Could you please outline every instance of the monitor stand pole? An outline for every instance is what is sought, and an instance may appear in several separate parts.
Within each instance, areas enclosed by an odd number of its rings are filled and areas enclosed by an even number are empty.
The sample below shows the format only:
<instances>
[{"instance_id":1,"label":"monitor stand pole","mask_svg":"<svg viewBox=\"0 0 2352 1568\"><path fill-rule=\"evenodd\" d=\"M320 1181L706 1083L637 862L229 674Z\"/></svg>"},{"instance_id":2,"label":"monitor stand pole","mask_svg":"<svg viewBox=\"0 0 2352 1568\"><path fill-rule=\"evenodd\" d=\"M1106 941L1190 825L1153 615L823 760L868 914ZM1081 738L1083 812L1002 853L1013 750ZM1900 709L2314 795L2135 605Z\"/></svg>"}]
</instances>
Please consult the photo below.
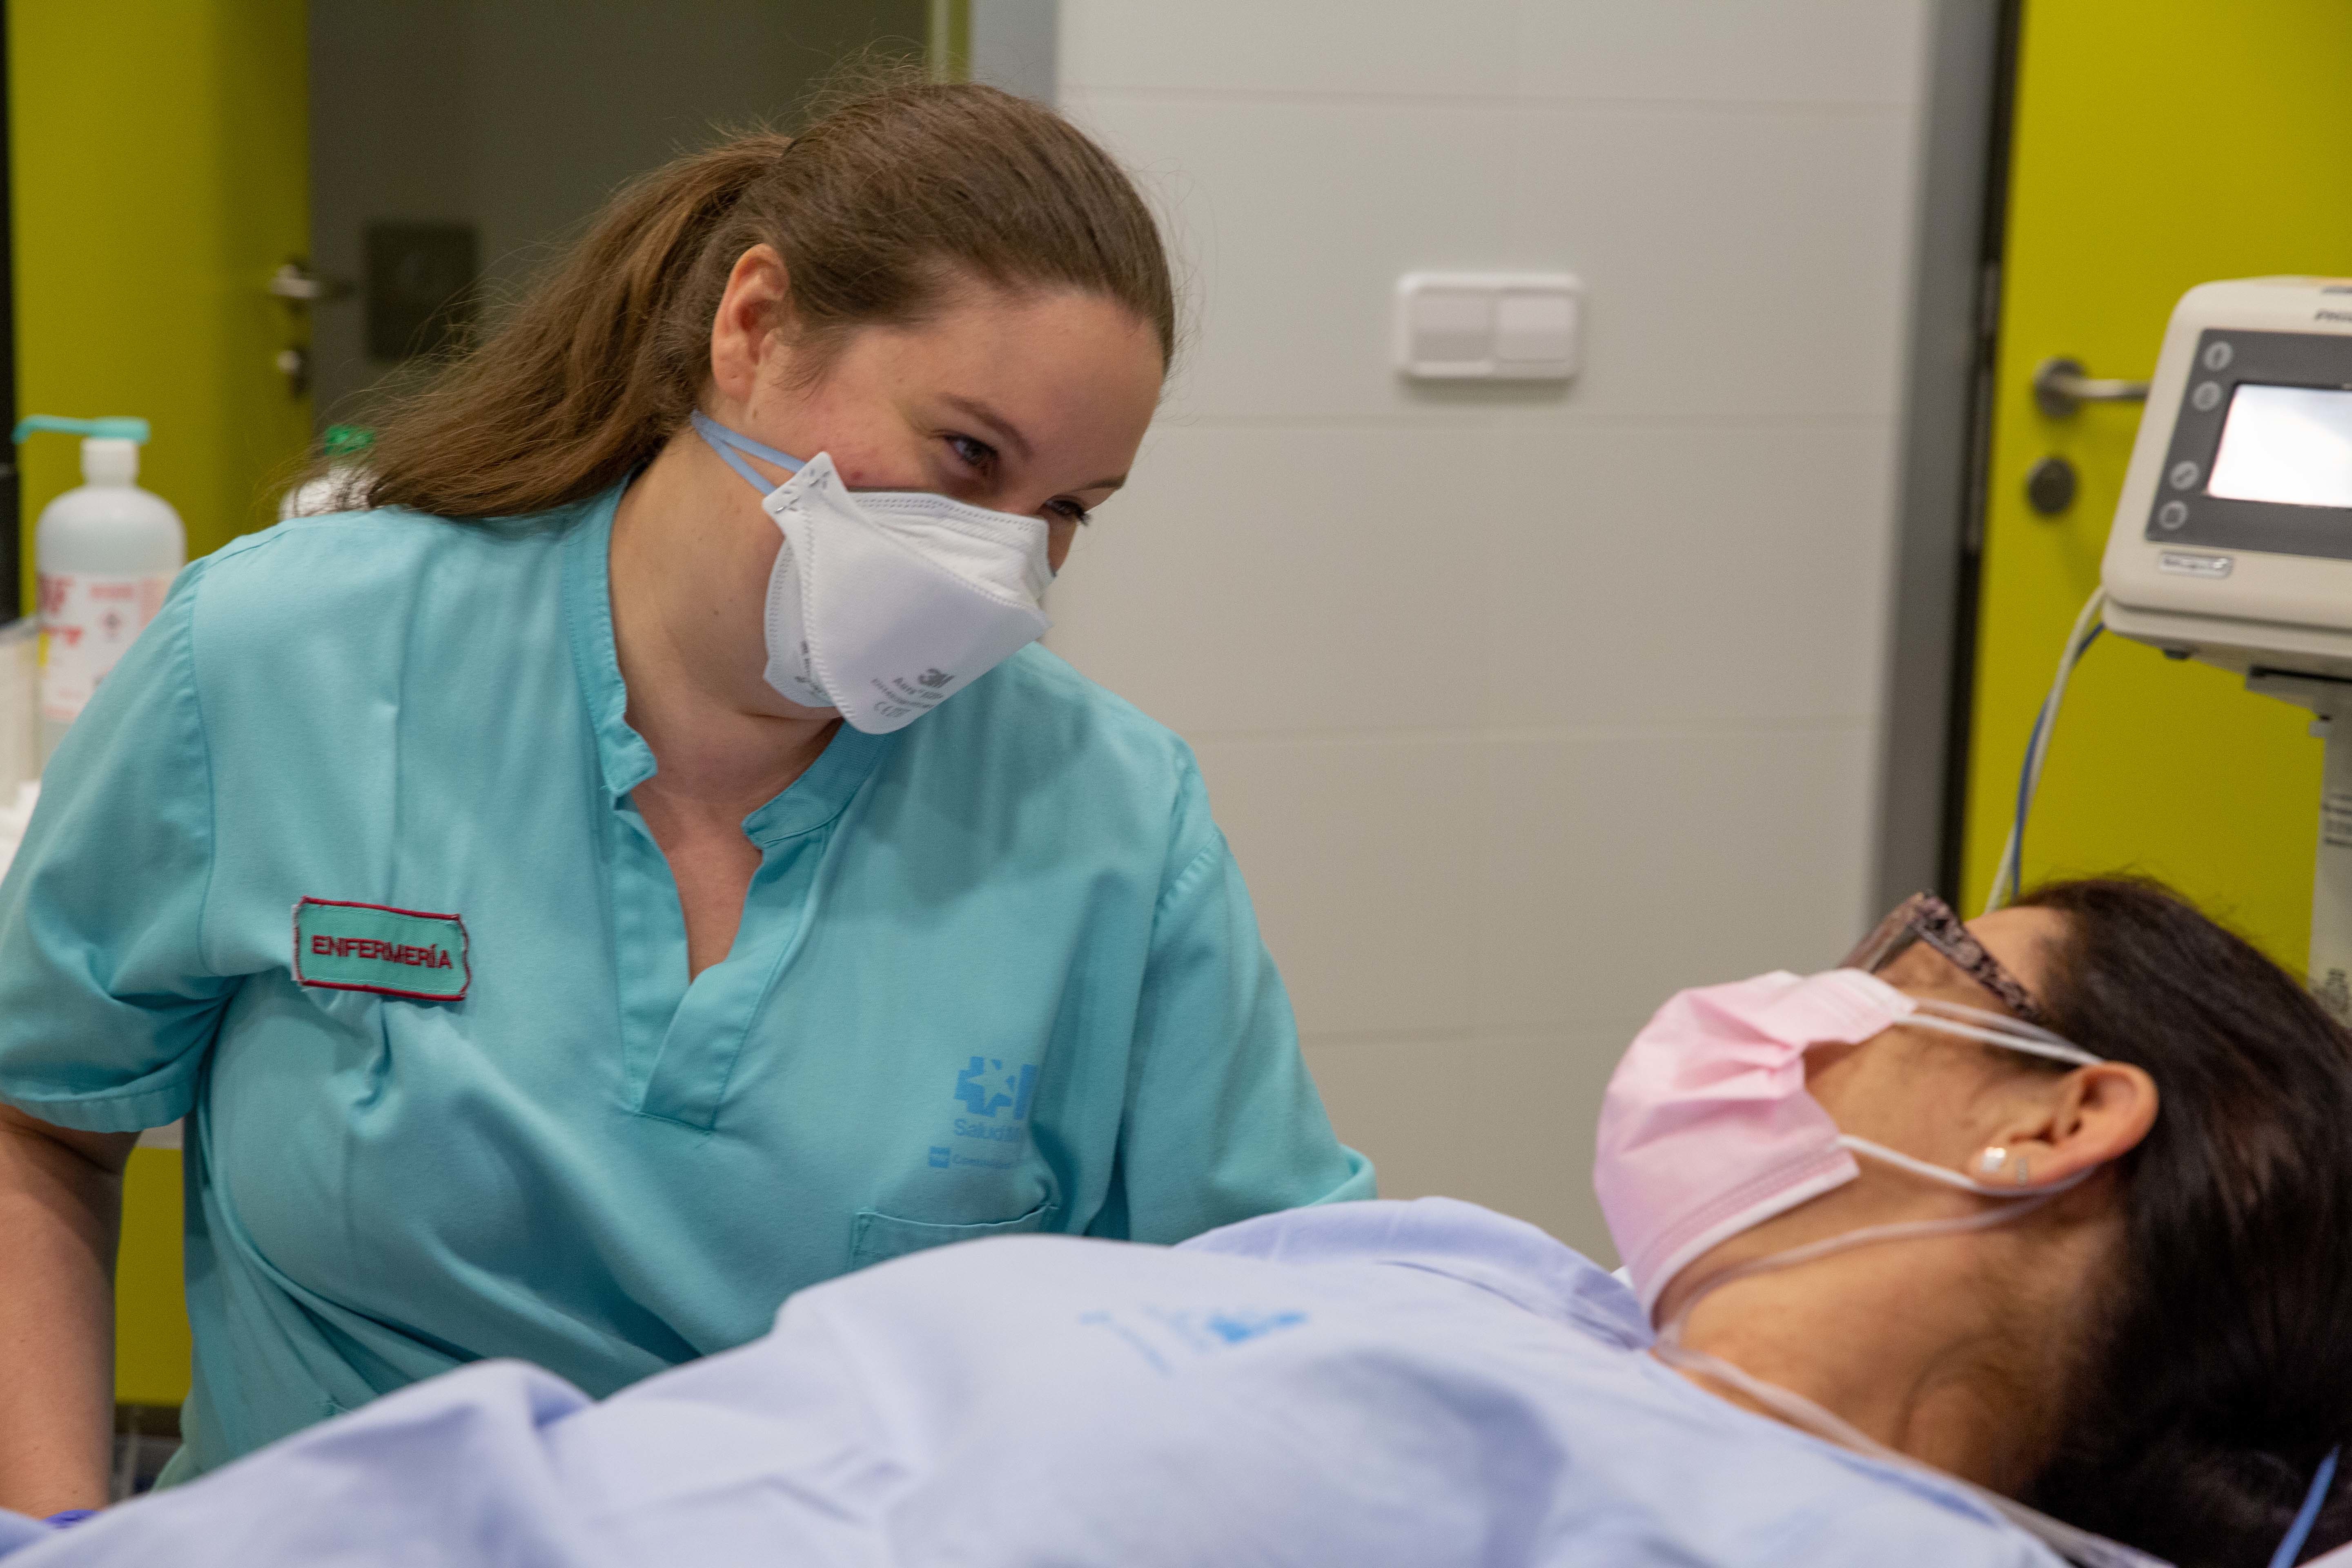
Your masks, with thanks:
<instances>
[{"instance_id":1,"label":"monitor stand pole","mask_svg":"<svg viewBox=\"0 0 2352 1568\"><path fill-rule=\"evenodd\" d=\"M2313 993L2339 1022L2352 1024L2352 683L2308 676L2256 671L2247 677L2248 689L2303 706L2315 713L2311 732L2325 742L2307 982Z\"/></svg>"}]
</instances>

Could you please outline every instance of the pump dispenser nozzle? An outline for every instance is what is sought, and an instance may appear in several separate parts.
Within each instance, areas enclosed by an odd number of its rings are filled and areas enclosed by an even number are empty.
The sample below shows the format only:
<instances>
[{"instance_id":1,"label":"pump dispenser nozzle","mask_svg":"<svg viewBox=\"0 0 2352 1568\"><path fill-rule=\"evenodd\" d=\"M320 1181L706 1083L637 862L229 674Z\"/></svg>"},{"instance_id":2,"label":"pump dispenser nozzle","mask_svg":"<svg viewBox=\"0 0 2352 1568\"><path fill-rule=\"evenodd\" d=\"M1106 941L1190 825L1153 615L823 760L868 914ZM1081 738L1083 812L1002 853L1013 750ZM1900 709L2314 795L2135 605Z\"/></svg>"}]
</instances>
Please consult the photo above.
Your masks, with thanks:
<instances>
[{"instance_id":1,"label":"pump dispenser nozzle","mask_svg":"<svg viewBox=\"0 0 2352 1568\"><path fill-rule=\"evenodd\" d=\"M134 416L110 416L89 419L80 419L42 415L31 415L21 419L15 428L13 441L21 445L29 434L39 432L77 434L94 438L127 440L135 444L143 444L150 438L151 429L147 419Z\"/></svg>"},{"instance_id":2,"label":"pump dispenser nozzle","mask_svg":"<svg viewBox=\"0 0 2352 1568\"><path fill-rule=\"evenodd\" d=\"M44 431L82 435L81 465L84 482L94 485L128 486L136 482L139 468L138 447L150 439L149 421L137 416L107 416L88 420L34 414L18 421L13 438L20 446L29 434Z\"/></svg>"}]
</instances>

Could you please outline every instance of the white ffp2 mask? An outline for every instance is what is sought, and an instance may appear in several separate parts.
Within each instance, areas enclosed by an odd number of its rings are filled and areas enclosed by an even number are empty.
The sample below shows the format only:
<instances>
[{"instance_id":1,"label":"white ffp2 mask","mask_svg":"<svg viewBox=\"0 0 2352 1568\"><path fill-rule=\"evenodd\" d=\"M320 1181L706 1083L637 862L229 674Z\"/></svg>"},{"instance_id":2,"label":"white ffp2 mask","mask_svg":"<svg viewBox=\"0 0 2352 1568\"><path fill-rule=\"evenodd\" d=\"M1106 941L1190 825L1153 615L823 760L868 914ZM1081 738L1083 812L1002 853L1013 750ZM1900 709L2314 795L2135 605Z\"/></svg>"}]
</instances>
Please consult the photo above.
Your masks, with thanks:
<instances>
[{"instance_id":1,"label":"white ffp2 mask","mask_svg":"<svg viewBox=\"0 0 2352 1568\"><path fill-rule=\"evenodd\" d=\"M762 495L761 505L782 534L764 606L765 679L781 696L806 707L832 707L859 731L884 734L904 727L1034 640L1051 626L1038 603L1051 580L1045 521L972 507L928 492L851 491L822 452L805 464L719 425L698 411L691 419L698 433ZM773 488L739 454L747 452L794 473L790 482Z\"/></svg>"}]
</instances>

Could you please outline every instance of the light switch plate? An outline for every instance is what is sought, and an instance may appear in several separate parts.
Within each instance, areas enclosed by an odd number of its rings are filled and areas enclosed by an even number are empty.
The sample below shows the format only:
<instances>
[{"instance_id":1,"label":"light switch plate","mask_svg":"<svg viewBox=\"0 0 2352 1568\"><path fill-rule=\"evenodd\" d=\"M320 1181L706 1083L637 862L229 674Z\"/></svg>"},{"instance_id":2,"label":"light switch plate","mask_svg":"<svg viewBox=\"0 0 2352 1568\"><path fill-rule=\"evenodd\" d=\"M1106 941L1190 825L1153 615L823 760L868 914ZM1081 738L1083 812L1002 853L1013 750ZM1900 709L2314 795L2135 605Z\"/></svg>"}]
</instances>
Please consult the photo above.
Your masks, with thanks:
<instances>
[{"instance_id":1,"label":"light switch plate","mask_svg":"<svg viewBox=\"0 0 2352 1568\"><path fill-rule=\"evenodd\" d=\"M1416 379L1570 379L1577 373L1580 351L1583 285L1568 273L1498 272L1415 272L1402 277L1395 290L1394 357L1400 372Z\"/></svg>"},{"instance_id":2,"label":"light switch plate","mask_svg":"<svg viewBox=\"0 0 2352 1568\"><path fill-rule=\"evenodd\" d=\"M476 312L478 245L476 227L464 223L382 222L366 225L362 236L366 258L365 329L369 357L388 363L445 352L460 342Z\"/></svg>"}]
</instances>

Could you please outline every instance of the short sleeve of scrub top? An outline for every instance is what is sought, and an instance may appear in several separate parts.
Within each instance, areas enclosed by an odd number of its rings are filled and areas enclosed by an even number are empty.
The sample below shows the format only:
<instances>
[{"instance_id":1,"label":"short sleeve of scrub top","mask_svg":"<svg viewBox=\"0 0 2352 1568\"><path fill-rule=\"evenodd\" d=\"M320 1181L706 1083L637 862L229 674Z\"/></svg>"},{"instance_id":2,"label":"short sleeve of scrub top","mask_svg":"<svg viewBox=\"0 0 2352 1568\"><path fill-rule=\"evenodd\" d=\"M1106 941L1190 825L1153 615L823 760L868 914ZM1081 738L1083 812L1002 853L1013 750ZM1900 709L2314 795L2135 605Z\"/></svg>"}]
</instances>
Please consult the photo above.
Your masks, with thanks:
<instances>
[{"instance_id":1,"label":"short sleeve of scrub top","mask_svg":"<svg viewBox=\"0 0 2352 1568\"><path fill-rule=\"evenodd\" d=\"M37 810L36 822L0 889L0 1097L54 1123L96 1131L130 1131L169 1123L191 1110L204 1056L234 980L217 972L203 951L202 911L214 865L212 779L189 657L188 623L205 562L183 573L154 625L131 647L51 763L50 778L74 781Z\"/></svg>"},{"instance_id":2,"label":"short sleeve of scrub top","mask_svg":"<svg viewBox=\"0 0 2352 1568\"><path fill-rule=\"evenodd\" d=\"M625 719L605 561L616 491L560 514L492 529L390 512L303 520L245 538L195 565L66 739L0 900L0 1099L63 1127L130 1131L190 1114L188 1272L195 1359L183 1476L393 1389L484 1356L520 1357L598 1394L759 1335L791 1292L866 1264L949 1242L1027 1230L1171 1242L1256 1213L1371 1194L1370 1165L1337 1142L1299 1056L1290 1008L1181 741L1033 647L896 736L840 730L807 773L744 823L761 857L733 950L690 983L676 883L629 795L655 762Z\"/></svg>"}]
</instances>

